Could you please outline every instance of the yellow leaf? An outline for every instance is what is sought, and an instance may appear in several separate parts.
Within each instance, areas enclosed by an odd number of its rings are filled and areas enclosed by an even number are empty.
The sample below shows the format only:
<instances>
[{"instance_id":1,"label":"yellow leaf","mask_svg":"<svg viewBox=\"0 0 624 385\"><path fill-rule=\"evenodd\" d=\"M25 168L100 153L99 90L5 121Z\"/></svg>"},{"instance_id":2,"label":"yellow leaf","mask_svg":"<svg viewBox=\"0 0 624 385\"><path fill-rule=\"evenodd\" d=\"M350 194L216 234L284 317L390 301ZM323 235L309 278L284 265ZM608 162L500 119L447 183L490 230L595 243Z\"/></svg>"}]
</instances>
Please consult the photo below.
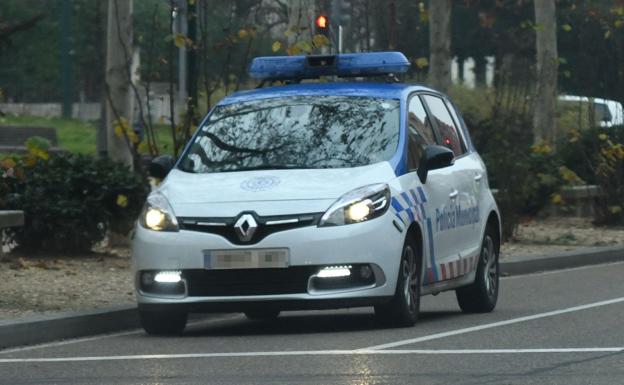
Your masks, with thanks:
<instances>
[{"instance_id":1,"label":"yellow leaf","mask_svg":"<svg viewBox=\"0 0 624 385\"><path fill-rule=\"evenodd\" d=\"M141 153L147 153L148 151L148 146L146 141L142 141L138 146L138 151Z\"/></svg>"},{"instance_id":2,"label":"yellow leaf","mask_svg":"<svg viewBox=\"0 0 624 385\"><path fill-rule=\"evenodd\" d=\"M120 207L124 208L127 207L128 203L128 197L122 194L117 195L116 204Z\"/></svg>"},{"instance_id":3,"label":"yellow leaf","mask_svg":"<svg viewBox=\"0 0 624 385\"><path fill-rule=\"evenodd\" d=\"M620 206L611 206L609 209L612 214L620 214L622 211L622 207Z\"/></svg>"},{"instance_id":4,"label":"yellow leaf","mask_svg":"<svg viewBox=\"0 0 624 385\"><path fill-rule=\"evenodd\" d=\"M181 48L185 47L186 43L186 38L184 35L180 34L176 34L174 41L175 46L179 48Z\"/></svg>"},{"instance_id":5,"label":"yellow leaf","mask_svg":"<svg viewBox=\"0 0 624 385\"><path fill-rule=\"evenodd\" d=\"M244 29L242 29L238 31L238 36L240 39L244 39L248 37L249 35L248 31Z\"/></svg>"},{"instance_id":6,"label":"yellow leaf","mask_svg":"<svg viewBox=\"0 0 624 385\"><path fill-rule=\"evenodd\" d=\"M611 35L611 31L610 29L606 31L604 35L605 40L606 39L609 39Z\"/></svg>"},{"instance_id":7,"label":"yellow leaf","mask_svg":"<svg viewBox=\"0 0 624 385\"><path fill-rule=\"evenodd\" d=\"M293 46L291 46L286 49L287 54L291 56L300 54L301 52L299 48L295 45Z\"/></svg>"},{"instance_id":8,"label":"yellow leaf","mask_svg":"<svg viewBox=\"0 0 624 385\"><path fill-rule=\"evenodd\" d=\"M561 26L562 30L566 32L570 32L572 30L572 26L569 24L565 24Z\"/></svg>"},{"instance_id":9,"label":"yellow leaf","mask_svg":"<svg viewBox=\"0 0 624 385\"><path fill-rule=\"evenodd\" d=\"M599 134L598 136L600 140L605 141L609 138L608 137L606 134L602 133L603 134Z\"/></svg>"},{"instance_id":10,"label":"yellow leaf","mask_svg":"<svg viewBox=\"0 0 624 385\"><path fill-rule=\"evenodd\" d=\"M37 158L30 154L28 155L26 155L24 159L24 163L26 167L33 167L37 162Z\"/></svg>"},{"instance_id":11,"label":"yellow leaf","mask_svg":"<svg viewBox=\"0 0 624 385\"><path fill-rule=\"evenodd\" d=\"M117 125L115 125L114 128L115 135L118 137L123 137L123 130L121 126Z\"/></svg>"},{"instance_id":12,"label":"yellow leaf","mask_svg":"<svg viewBox=\"0 0 624 385\"><path fill-rule=\"evenodd\" d=\"M188 0L188 4L190 5L194 5L196 2L196 0Z\"/></svg>"},{"instance_id":13,"label":"yellow leaf","mask_svg":"<svg viewBox=\"0 0 624 385\"><path fill-rule=\"evenodd\" d=\"M560 194L553 194L551 197L551 202L556 205L560 205L564 202Z\"/></svg>"},{"instance_id":14,"label":"yellow leaf","mask_svg":"<svg viewBox=\"0 0 624 385\"><path fill-rule=\"evenodd\" d=\"M415 65L416 63L417 68L421 69L427 67L428 67L429 63L428 62L428 58L424 57L420 57L415 60Z\"/></svg>"},{"instance_id":15,"label":"yellow leaf","mask_svg":"<svg viewBox=\"0 0 624 385\"><path fill-rule=\"evenodd\" d=\"M138 144L140 141L140 139L137 134L133 130L129 130L127 133L128 139L134 144Z\"/></svg>"},{"instance_id":16,"label":"yellow leaf","mask_svg":"<svg viewBox=\"0 0 624 385\"><path fill-rule=\"evenodd\" d=\"M275 52L279 51L280 50L282 46L281 42L277 41L275 41L272 45L272 51Z\"/></svg>"},{"instance_id":17,"label":"yellow leaf","mask_svg":"<svg viewBox=\"0 0 624 385\"><path fill-rule=\"evenodd\" d=\"M614 23L615 28L618 29L624 26L624 20L616 20Z\"/></svg>"},{"instance_id":18,"label":"yellow leaf","mask_svg":"<svg viewBox=\"0 0 624 385\"><path fill-rule=\"evenodd\" d=\"M296 43L296 47L302 52L307 53L311 52L313 47L312 46L309 41L303 40Z\"/></svg>"},{"instance_id":19,"label":"yellow leaf","mask_svg":"<svg viewBox=\"0 0 624 385\"><path fill-rule=\"evenodd\" d=\"M44 160L48 160L49 158L49 153L46 151L42 149L37 149L34 151L34 155L35 155L39 158L43 159Z\"/></svg>"},{"instance_id":20,"label":"yellow leaf","mask_svg":"<svg viewBox=\"0 0 624 385\"><path fill-rule=\"evenodd\" d=\"M13 159L9 158L5 158L0 162L0 166L5 169L10 169L16 166L16 162Z\"/></svg>"},{"instance_id":21,"label":"yellow leaf","mask_svg":"<svg viewBox=\"0 0 624 385\"><path fill-rule=\"evenodd\" d=\"M329 45L330 43L329 39L325 36L320 34L318 34L314 36L312 41L313 41L314 46L318 48Z\"/></svg>"}]
</instances>

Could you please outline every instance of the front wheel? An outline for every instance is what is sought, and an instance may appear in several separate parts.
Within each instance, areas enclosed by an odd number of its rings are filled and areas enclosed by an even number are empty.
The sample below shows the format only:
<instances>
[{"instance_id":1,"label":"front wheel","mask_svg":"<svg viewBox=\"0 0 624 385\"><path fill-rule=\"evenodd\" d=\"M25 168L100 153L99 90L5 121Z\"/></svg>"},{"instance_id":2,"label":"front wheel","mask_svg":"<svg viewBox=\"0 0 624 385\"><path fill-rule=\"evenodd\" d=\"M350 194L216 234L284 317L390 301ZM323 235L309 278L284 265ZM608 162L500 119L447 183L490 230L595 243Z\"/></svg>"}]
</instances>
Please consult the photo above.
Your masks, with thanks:
<instances>
[{"instance_id":1,"label":"front wheel","mask_svg":"<svg viewBox=\"0 0 624 385\"><path fill-rule=\"evenodd\" d=\"M153 311L139 310L140 324L147 333L153 335L177 335L182 333L186 326L188 316L187 312L181 311Z\"/></svg>"},{"instance_id":2,"label":"front wheel","mask_svg":"<svg viewBox=\"0 0 624 385\"><path fill-rule=\"evenodd\" d=\"M420 301L421 260L419 251L414 242L407 239L403 248L401 262L395 295L389 304L375 306L375 314L378 319L384 323L396 326L410 326L414 325L418 318L419 313Z\"/></svg>"},{"instance_id":3,"label":"front wheel","mask_svg":"<svg viewBox=\"0 0 624 385\"><path fill-rule=\"evenodd\" d=\"M468 286L460 288L456 290L456 295L459 305L463 312L468 313L482 313L491 312L495 307L497 302L499 287L499 277L500 273L499 264L499 249L497 232L489 225L483 239L479 262L474 283Z\"/></svg>"}]
</instances>

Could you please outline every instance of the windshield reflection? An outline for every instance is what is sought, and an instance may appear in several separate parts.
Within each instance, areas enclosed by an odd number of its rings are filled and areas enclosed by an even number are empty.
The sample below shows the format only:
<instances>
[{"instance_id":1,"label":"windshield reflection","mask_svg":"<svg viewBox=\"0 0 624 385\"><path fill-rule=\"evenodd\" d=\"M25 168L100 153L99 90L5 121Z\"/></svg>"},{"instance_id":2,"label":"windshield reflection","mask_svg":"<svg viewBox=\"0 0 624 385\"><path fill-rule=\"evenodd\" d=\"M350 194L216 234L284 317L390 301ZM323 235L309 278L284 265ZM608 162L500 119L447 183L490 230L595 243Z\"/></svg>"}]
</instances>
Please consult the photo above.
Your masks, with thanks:
<instances>
[{"instance_id":1,"label":"windshield reflection","mask_svg":"<svg viewBox=\"0 0 624 385\"><path fill-rule=\"evenodd\" d=\"M301 96L303 97L274 98L218 107L201 130L181 163L183 170L198 173L271 169L306 168L332 168L361 166L391 159L397 148L399 127L399 101L395 100L360 97L331 96L317 97Z\"/></svg>"}]
</instances>

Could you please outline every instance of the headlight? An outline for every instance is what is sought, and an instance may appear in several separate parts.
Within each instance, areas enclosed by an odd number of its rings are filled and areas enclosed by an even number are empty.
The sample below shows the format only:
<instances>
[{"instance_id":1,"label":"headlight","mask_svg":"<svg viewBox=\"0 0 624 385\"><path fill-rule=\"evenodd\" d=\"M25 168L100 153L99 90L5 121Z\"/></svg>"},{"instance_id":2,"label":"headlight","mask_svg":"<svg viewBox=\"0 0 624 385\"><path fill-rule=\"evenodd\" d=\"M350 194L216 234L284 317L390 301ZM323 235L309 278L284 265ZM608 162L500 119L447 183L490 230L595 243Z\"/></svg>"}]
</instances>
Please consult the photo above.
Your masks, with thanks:
<instances>
[{"instance_id":1,"label":"headlight","mask_svg":"<svg viewBox=\"0 0 624 385\"><path fill-rule=\"evenodd\" d=\"M322 217L318 226L333 226L357 223L373 219L382 215L388 210L390 199L390 191L388 185L384 184L375 184L362 187L351 191L344 195L333 204Z\"/></svg>"},{"instance_id":2,"label":"headlight","mask_svg":"<svg viewBox=\"0 0 624 385\"><path fill-rule=\"evenodd\" d=\"M147 201L140 216L139 222L144 227L156 231L179 231L178 223L172 208L166 198L161 193L153 193L148 196Z\"/></svg>"}]
</instances>

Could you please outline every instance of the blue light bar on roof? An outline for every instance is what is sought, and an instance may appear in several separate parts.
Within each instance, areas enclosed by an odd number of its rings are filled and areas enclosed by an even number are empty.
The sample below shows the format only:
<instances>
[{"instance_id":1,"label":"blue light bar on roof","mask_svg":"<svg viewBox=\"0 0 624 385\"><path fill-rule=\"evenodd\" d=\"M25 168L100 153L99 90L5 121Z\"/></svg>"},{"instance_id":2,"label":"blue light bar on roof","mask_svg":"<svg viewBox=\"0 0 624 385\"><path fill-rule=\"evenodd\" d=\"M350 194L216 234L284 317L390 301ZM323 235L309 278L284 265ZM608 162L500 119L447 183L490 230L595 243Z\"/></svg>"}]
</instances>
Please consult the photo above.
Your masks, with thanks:
<instances>
[{"instance_id":1,"label":"blue light bar on roof","mask_svg":"<svg viewBox=\"0 0 624 385\"><path fill-rule=\"evenodd\" d=\"M356 77L376 76L392 74L404 73L409 69L410 64L406 57L400 52L376 52L368 53L343 54L322 56L286 56L258 57L253 59L249 71L250 76L259 80L290 80L315 79L321 76Z\"/></svg>"}]
</instances>

